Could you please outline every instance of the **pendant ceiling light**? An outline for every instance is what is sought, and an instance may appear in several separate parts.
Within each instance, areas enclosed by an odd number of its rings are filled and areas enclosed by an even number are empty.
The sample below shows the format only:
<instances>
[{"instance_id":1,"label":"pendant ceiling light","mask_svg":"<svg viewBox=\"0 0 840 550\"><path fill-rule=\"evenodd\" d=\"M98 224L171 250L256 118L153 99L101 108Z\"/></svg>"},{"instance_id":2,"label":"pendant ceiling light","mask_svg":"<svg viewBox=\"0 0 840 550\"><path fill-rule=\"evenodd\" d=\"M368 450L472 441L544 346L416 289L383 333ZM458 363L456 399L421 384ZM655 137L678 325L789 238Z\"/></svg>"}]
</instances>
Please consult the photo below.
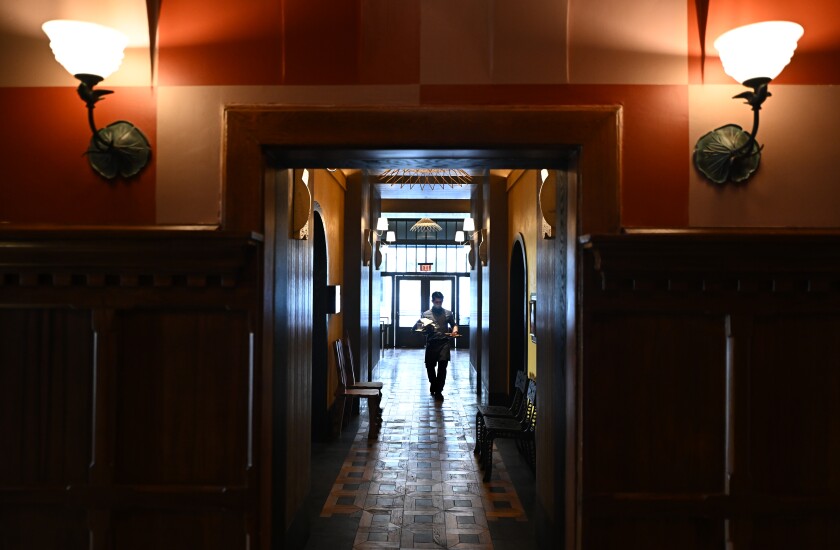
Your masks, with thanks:
<instances>
[{"instance_id":1,"label":"pendant ceiling light","mask_svg":"<svg viewBox=\"0 0 840 550\"><path fill-rule=\"evenodd\" d=\"M392 186L398 185L402 187L407 186L411 189L416 185L423 189L427 188L434 189L436 185L442 189L447 186L451 188L460 187L471 182L471 177L469 173L461 169L438 168L416 169L387 169L378 175L381 181Z\"/></svg>"},{"instance_id":2,"label":"pendant ceiling light","mask_svg":"<svg viewBox=\"0 0 840 550\"><path fill-rule=\"evenodd\" d=\"M426 233L431 232L438 232L442 230L442 227L435 222L429 218L422 218L410 228L410 231L415 232L422 232Z\"/></svg>"}]
</instances>

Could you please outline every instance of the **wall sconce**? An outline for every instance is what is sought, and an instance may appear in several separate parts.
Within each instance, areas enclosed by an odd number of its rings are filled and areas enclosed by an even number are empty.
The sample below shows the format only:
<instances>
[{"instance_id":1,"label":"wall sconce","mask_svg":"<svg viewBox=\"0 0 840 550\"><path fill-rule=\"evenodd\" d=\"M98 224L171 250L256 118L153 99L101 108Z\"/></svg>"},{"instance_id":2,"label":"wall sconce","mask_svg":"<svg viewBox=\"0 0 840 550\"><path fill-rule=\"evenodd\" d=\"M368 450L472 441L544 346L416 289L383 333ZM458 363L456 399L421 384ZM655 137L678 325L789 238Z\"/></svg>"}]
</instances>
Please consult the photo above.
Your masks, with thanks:
<instances>
[{"instance_id":1,"label":"wall sconce","mask_svg":"<svg viewBox=\"0 0 840 550\"><path fill-rule=\"evenodd\" d=\"M474 269L477 264L476 258L480 261L482 266L487 266L486 241L486 229L476 231L474 221L472 217L468 217L464 219L462 231L456 231L455 236L455 240L458 244L462 245L464 250L468 255L468 259L471 269Z\"/></svg>"},{"instance_id":2,"label":"wall sconce","mask_svg":"<svg viewBox=\"0 0 840 550\"><path fill-rule=\"evenodd\" d=\"M383 253L387 253L390 248L390 243L396 242L395 231L385 231L385 242L382 242L381 237L376 239L375 268L379 271L383 260ZM378 235L378 231L374 234Z\"/></svg>"},{"instance_id":3,"label":"wall sconce","mask_svg":"<svg viewBox=\"0 0 840 550\"><path fill-rule=\"evenodd\" d=\"M292 198L292 208L290 220L290 238L297 240L306 240L309 235L309 220L312 210L312 193L309 187L310 173L308 169L295 169L287 171L291 178Z\"/></svg>"},{"instance_id":4,"label":"wall sconce","mask_svg":"<svg viewBox=\"0 0 840 550\"><path fill-rule=\"evenodd\" d=\"M782 21L769 21L744 26L728 31L716 39L713 46L718 50L725 73L752 90L738 94L733 98L743 98L753 109L753 130L747 133L738 125L728 124L708 133L699 139L695 147L694 157L695 168L711 181L721 184L728 181L739 182L747 180L758 168L762 148L756 141L759 124L759 112L764 101L771 95L768 89L769 82L778 76L791 59L804 29L797 23Z\"/></svg>"},{"instance_id":5,"label":"wall sconce","mask_svg":"<svg viewBox=\"0 0 840 550\"><path fill-rule=\"evenodd\" d=\"M49 38L51 48L57 61L71 74L81 82L76 91L87 107L89 125L92 132L92 138L86 153L90 164L97 173L110 180L119 175L126 178L136 175L148 164L151 154L150 142L139 129L129 122L117 121L98 131L94 122L93 110L97 102L113 92L109 90L94 90L95 86L118 69L124 56L124 50L128 43L128 36L118 31L95 23L65 20L52 20L43 24L42 28Z\"/></svg>"},{"instance_id":6,"label":"wall sconce","mask_svg":"<svg viewBox=\"0 0 840 550\"><path fill-rule=\"evenodd\" d=\"M369 266L373 255L373 244L375 237L375 232L368 228L364 228L364 237L362 258L362 262L363 266Z\"/></svg>"},{"instance_id":7,"label":"wall sconce","mask_svg":"<svg viewBox=\"0 0 840 550\"><path fill-rule=\"evenodd\" d=\"M540 172L540 188L538 198L538 203L541 216L541 228L542 238L547 239L553 239L555 236L556 214L556 197L557 177L550 178L550 171L544 168Z\"/></svg>"}]
</instances>

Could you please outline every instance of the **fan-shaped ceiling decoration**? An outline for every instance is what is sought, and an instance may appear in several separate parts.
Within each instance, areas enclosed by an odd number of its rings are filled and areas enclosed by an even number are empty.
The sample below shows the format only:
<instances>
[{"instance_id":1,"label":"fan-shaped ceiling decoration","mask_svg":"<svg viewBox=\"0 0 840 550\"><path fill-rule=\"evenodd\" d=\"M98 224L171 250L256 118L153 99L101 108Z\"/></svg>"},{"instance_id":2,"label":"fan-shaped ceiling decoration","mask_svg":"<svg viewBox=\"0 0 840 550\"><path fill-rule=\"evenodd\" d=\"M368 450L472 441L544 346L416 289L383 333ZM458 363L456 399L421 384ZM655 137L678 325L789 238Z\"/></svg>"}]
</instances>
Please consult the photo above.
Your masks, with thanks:
<instances>
[{"instance_id":1,"label":"fan-shaped ceiling decoration","mask_svg":"<svg viewBox=\"0 0 840 550\"><path fill-rule=\"evenodd\" d=\"M422 218L410 228L410 231L415 232L422 232L426 233L431 232L438 232L442 230L442 227L435 222L429 218Z\"/></svg>"},{"instance_id":2,"label":"fan-shaped ceiling decoration","mask_svg":"<svg viewBox=\"0 0 840 550\"><path fill-rule=\"evenodd\" d=\"M463 169L439 168L396 168L385 170L379 174L380 181L393 186L398 185L402 187L407 186L411 189L416 185L423 189L427 188L434 189L436 185L441 188L450 187L460 187L471 182L471 175Z\"/></svg>"}]
</instances>

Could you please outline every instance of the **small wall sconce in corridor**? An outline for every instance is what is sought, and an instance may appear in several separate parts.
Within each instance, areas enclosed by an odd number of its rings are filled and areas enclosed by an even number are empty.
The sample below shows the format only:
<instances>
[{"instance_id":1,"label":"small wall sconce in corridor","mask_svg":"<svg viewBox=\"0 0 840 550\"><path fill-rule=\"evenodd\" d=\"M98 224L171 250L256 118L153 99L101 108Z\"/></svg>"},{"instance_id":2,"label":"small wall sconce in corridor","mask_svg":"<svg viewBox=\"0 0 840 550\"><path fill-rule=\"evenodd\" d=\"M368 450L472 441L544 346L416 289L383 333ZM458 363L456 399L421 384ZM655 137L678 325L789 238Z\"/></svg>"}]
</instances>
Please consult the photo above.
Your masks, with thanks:
<instances>
[{"instance_id":1,"label":"small wall sconce in corridor","mask_svg":"<svg viewBox=\"0 0 840 550\"><path fill-rule=\"evenodd\" d=\"M738 94L733 98L743 98L753 109L753 127L751 132L746 132L738 125L728 124L706 134L698 140L694 153L694 162L696 169L713 182L722 184L728 181L739 182L747 180L758 168L762 148L756 141L759 124L759 112L764 101L771 95L768 89L769 82L778 76L791 59L804 30L799 24L785 21L768 21L735 28L715 39L714 46L718 50L725 73L752 90Z\"/></svg>"},{"instance_id":2,"label":"small wall sconce in corridor","mask_svg":"<svg viewBox=\"0 0 840 550\"><path fill-rule=\"evenodd\" d=\"M468 255L468 259L471 269L474 269L479 260L482 266L486 266L488 261L486 251L486 230L482 229L477 231L475 227L475 223L473 217L468 217L464 219L462 230L456 231L455 236L455 241L463 246L464 250Z\"/></svg>"},{"instance_id":3,"label":"small wall sconce in corridor","mask_svg":"<svg viewBox=\"0 0 840 550\"><path fill-rule=\"evenodd\" d=\"M119 175L127 179L137 174L147 165L151 155L151 148L148 140L138 128L126 121L118 121L98 130L94 122L93 110L97 102L113 91L94 89L96 85L116 71L121 64L129 38L117 30L93 23L67 20L52 20L43 24L42 28L50 39L50 45L57 61L71 74L81 82L76 91L87 107L89 125L92 132L92 138L86 154L93 169L104 178L112 179Z\"/></svg>"}]
</instances>

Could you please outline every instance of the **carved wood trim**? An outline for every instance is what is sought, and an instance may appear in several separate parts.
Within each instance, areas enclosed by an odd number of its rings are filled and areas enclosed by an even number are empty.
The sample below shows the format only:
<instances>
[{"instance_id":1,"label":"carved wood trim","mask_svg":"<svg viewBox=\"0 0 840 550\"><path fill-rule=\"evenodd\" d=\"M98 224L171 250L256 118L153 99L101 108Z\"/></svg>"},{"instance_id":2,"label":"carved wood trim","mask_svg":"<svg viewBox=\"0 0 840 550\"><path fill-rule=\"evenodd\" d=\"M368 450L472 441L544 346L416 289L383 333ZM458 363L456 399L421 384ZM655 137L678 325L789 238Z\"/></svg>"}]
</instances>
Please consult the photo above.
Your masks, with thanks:
<instances>
[{"instance_id":1,"label":"carved wood trim","mask_svg":"<svg viewBox=\"0 0 840 550\"><path fill-rule=\"evenodd\" d=\"M0 230L0 289L22 287L37 289L46 287L61 288L85 287L96 288L154 288L169 287L202 288L211 287L232 288L253 277L248 268L248 260L262 239L259 235L251 233L216 233L203 231L155 230L31 229Z\"/></svg>"},{"instance_id":2,"label":"carved wood trim","mask_svg":"<svg viewBox=\"0 0 840 550\"><path fill-rule=\"evenodd\" d=\"M580 238L584 252L589 257L592 271L599 278L601 290L618 290L636 292L679 292L751 294L762 293L787 294L840 293L840 231L752 230L745 231L659 230L653 231L637 231L621 235L587 235Z\"/></svg>"}]
</instances>

